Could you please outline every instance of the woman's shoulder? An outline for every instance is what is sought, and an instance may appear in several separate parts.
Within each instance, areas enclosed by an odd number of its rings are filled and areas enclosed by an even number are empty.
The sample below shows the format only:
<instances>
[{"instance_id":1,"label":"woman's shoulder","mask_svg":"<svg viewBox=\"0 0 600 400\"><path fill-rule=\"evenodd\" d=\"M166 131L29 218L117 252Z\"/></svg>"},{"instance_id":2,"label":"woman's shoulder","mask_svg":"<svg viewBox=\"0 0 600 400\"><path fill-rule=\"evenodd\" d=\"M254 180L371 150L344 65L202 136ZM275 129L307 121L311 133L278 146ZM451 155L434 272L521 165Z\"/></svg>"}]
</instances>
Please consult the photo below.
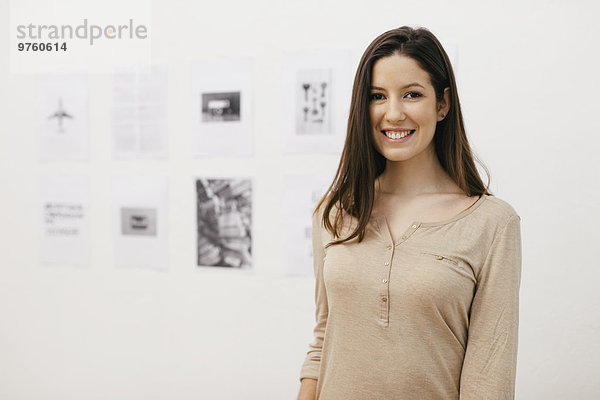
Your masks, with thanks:
<instances>
[{"instance_id":1,"label":"woman's shoulder","mask_svg":"<svg viewBox=\"0 0 600 400\"><path fill-rule=\"evenodd\" d=\"M481 207L483 212L479 213L473 213L481 218L486 219L488 223L495 222L495 225L500 225L502 226L507 223L510 219L515 218L521 219L520 215L513 206L513 205L506 200L497 196L489 194L484 194L486 197L484 202Z\"/></svg>"},{"instance_id":2,"label":"woman's shoulder","mask_svg":"<svg viewBox=\"0 0 600 400\"><path fill-rule=\"evenodd\" d=\"M324 216L325 210L331 200L331 193L326 193L313 208L313 222L317 223L322 229L324 226ZM333 203L331 208L328 214L328 218L331 224L335 223L334 222L334 217L338 210L337 204Z\"/></svg>"},{"instance_id":3,"label":"woman's shoulder","mask_svg":"<svg viewBox=\"0 0 600 400\"><path fill-rule=\"evenodd\" d=\"M462 219L464 226L457 230L458 240L462 246L468 249L474 260L480 261L472 261L472 265L476 265L488 255L490 247L499 236L506 231L507 226L511 228L510 235L514 234L519 227L520 216L514 206L508 201L503 198L489 194L484 194L484 197L478 207L466 217Z\"/></svg>"}]
</instances>

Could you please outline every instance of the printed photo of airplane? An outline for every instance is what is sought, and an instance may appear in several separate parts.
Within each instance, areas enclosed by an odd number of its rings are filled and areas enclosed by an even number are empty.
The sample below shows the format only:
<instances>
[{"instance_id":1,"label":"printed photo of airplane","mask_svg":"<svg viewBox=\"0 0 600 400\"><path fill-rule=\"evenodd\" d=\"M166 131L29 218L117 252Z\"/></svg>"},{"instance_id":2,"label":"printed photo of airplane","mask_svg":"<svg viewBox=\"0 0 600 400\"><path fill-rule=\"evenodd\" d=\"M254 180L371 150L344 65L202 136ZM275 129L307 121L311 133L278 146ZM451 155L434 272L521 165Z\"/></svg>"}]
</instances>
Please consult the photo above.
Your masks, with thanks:
<instances>
[{"instance_id":1,"label":"printed photo of airplane","mask_svg":"<svg viewBox=\"0 0 600 400\"><path fill-rule=\"evenodd\" d=\"M63 107L62 102L62 98L59 98L58 110L48 117L48 119L50 119L54 118L58 119L59 127L58 133L62 133L64 132L63 125L63 119L66 118L73 119L74 117L66 112Z\"/></svg>"}]
</instances>

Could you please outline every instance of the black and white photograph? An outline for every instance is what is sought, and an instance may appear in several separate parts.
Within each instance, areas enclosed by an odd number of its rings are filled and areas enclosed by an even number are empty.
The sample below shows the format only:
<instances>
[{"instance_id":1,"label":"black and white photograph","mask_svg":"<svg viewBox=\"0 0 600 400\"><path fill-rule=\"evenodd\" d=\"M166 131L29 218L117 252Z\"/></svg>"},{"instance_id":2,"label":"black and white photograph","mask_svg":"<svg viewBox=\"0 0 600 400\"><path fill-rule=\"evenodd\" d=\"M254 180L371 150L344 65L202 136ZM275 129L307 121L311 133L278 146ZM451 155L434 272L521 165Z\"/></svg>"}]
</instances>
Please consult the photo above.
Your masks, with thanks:
<instances>
[{"instance_id":1,"label":"black and white photograph","mask_svg":"<svg viewBox=\"0 0 600 400\"><path fill-rule=\"evenodd\" d=\"M168 269L169 263L169 243L168 180L166 176L140 175L115 175L112 181L112 197L114 240L115 249L114 253L115 263L118 267L131 267L160 270Z\"/></svg>"},{"instance_id":2,"label":"black and white photograph","mask_svg":"<svg viewBox=\"0 0 600 400\"><path fill-rule=\"evenodd\" d=\"M192 140L190 149L193 157L206 156L251 156L254 150L253 79L254 60L250 57L239 56L229 57L211 57L192 61L191 66L191 118Z\"/></svg>"},{"instance_id":3,"label":"black and white photograph","mask_svg":"<svg viewBox=\"0 0 600 400\"><path fill-rule=\"evenodd\" d=\"M62 97L59 97L57 106L54 111L46 118L51 119L56 121L54 132L57 134L65 134L66 132L63 122L63 120L70 120L75 119L73 115L63 107L63 101Z\"/></svg>"},{"instance_id":4,"label":"black and white photograph","mask_svg":"<svg viewBox=\"0 0 600 400\"><path fill-rule=\"evenodd\" d=\"M313 70L299 70L297 73L296 96L296 133L300 135L309 134L331 134L330 127L331 111L331 77L332 73L331 69L315 69Z\"/></svg>"},{"instance_id":5,"label":"black and white photograph","mask_svg":"<svg viewBox=\"0 0 600 400\"><path fill-rule=\"evenodd\" d=\"M87 80L84 75L49 75L37 75L37 105L38 155L41 160L64 160L73 159L84 160L89 158L88 116L87 101L88 93Z\"/></svg>"},{"instance_id":6,"label":"black and white photograph","mask_svg":"<svg viewBox=\"0 0 600 400\"><path fill-rule=\"evenodd\" d=\"M206 266L240 268L248 269L252 267L252 203L252 183L250 179L211 179L203 178L196 181L197 217L197 266Z\"/></svg>"},{"instance_id":7,"label":"black and white photograph","mask_svg":"<svg viewBox=\"0 0 600 400\"><path fill-rule=\"evenodd\" d=\"M202 122L215 122L240 121L240 91L236 92L212 93L202 93Z\"/></svg>"},{"instance_id":8,"label":"black and white photograph","mask_svg":"<svg viewBox=\"0 0 600 400\"><path fill-rule=\"evenodd\" d=\"M121 208L121 226L123 235L156 236L157 228L156 224L157 220L156 215L156 209L150 208Z\"/></svg>"},{"instance_id":9,"label":"black and white photograph","mask_svg":"<svg viewBox=\"0 0 600 400\"><path fill-rule=\"evenodd\" d=\"M339 153L344 145L345 126L352 87L350 69L352 62L351 54L346 48L339 49L290 51L284 53L282 74L283 86L283 110L285 115L282 121L282 132L284 136L284 148L286 153Z\"/></svg>"}]
</instances>

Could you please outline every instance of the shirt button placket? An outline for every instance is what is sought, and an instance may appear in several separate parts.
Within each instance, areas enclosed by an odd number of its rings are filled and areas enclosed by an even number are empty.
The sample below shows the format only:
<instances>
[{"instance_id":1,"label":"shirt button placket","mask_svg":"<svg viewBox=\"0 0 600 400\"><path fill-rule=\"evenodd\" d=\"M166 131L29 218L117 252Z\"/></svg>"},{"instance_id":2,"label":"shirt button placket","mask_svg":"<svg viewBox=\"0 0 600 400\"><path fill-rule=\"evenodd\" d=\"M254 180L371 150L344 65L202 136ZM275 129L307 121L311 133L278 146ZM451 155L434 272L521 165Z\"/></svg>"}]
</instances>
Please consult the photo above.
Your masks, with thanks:
<instances>
[{"instance_id":1,"label":"shirt button placket","mask_svg":"<svg viewBox=\"0 0 600 400\"><path fill-rule=\"evenodd\" d=\"M391 245L387 244L386 248L392 252L389 255L389 261L384 261L384 266L387 267L385 270L387 277L383 277L381 281L383 285L380 298L381 312L381 318L385 325L385 326L389 326L389 286L388 279L390 275L391 269L391 263L393 259L394 251L396 246L392 243ZM408 235L401 235L401 241L398 245L404 242L408 237ZM414 230L418 228L420 224L412 224L411 227Z\"/></svg>"},{"instance_id":2,"label":"shirt button placket","mask_svg":"<svg viewBox=\"0 0 600 400\"><path fill-rule=\"evenodd\" d=\"M385 274L381 281L382 283L382 289L380 298L381 316L382 321L386 324L386 327L389 322L389 307L388 303L389 291L388 278L390 274L391 264L393 259L393 255L394 245L387 245L387 250L391 252L388 253L389 261L384 261L385 270L384 268Z\"/></svg>"}]
</instances>

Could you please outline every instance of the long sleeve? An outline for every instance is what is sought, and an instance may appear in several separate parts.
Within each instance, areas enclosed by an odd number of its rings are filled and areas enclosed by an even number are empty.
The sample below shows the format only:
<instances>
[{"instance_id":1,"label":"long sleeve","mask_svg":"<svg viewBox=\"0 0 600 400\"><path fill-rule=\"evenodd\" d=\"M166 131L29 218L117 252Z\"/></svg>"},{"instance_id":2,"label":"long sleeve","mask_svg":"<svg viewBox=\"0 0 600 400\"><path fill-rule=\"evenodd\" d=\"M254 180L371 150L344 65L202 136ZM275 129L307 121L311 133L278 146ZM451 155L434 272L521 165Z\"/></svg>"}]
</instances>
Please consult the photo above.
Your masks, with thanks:
<instances>
[{"instance_id":1,"label":"long sleeve","mask_svg":"<svg viewBox=\"0 0 600 400\"><path fill-rule=\"evenodd\" d=\"M466 350L460 380L460 400L480 400L484 399L497 400L514 399L518 341L519 307L519 294L521 275L521 245L520 216L515 214L510 216L505 226L497 231L486 259L477 277L477 283L471 307Z\"/></svg>"},{"instance_id":2,"label":"long sleeve","mask_svg":"<svg viewBox=\"0 0 600 400\"><path fill-rule=\"evenodd\" d=\"M300 379L307 378L318 379L323 341L328 315L328 304L324 281L323 280L323 269L325 254L325 250L322 242L321 229L321 223L322 213L320 209L319 213L313 214L312 227L313 263L315 276L315 300L316 310L315 312L316 324L314 328L314 341L309 346L306 358L302 366Z\"/></svg>"}]
</instances>

